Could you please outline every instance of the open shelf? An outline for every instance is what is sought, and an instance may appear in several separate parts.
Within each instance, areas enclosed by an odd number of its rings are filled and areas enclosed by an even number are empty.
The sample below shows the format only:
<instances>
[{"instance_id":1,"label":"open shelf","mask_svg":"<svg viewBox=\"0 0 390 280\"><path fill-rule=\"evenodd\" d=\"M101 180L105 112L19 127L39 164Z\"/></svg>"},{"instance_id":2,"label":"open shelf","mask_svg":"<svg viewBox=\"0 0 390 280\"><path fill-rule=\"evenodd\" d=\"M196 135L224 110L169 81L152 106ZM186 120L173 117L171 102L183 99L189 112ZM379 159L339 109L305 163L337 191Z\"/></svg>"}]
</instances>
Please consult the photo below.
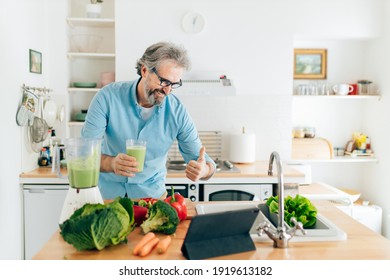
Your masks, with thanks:
<instances>
[{"instance_id":1,"label":"open shelf","mask_svg":"<svg viewBox=\"0 0 390 280\"><path fill-rule=\"evenodd\" d=\"M100 90L102 88L82 88L70 87L69 89L68 87L68 92L96 92Z\"/></svg>"},{"instance_id":2,"label":"open shelf","mask_svg":"<svg viewBox=\"0 0 390 280\"><path fill-rule=\"evenodd\" d=\"M72 27L72 28L77 27L86 27L111 28L115 26L115 20L110 18L84 18L71 17L67 18L68 25Z\"/></svg>"},{"instance_id":3,"label":"open shelf","mask_svg":"<svg viewBox=\"0 0 390 280\"><path fill-rule=\"evenodd\" d=\"M71 52L67 52L68 58L115 58L115 53L87 53Z\"/></svg>"},{"instance_id":4,"label":"open shelf","mask_svg":"<svg viewBox=\"0 0 390 280\"><path fill-rule=\"evenodd\" d=\"M69 121L68 124L68 126L83 126L84 122L82 121Z\"/></svg>"},{"instance_id":5,"label":"open shelf","mask_svg":"<svg viewBox=\"0 0 390 280\"><path fill-rule=\"evenodd\" d=\"M298 95L294 94L293 97L296 98L312 98L331 99L376 99L380 100L381 99L381 95Z\"/></svg>"},{"instance_id":6,"label":"open shelf","mask_svg":"<svg viewBox=\"0 0 390 280\"><path fill-rule=\"evenodd\" d=\"M378 159L374 157L369 157L359 158L348 156L336 156L338 157L334 157L331 159L293 159L285 162L290 163L340 163L378 163Z\"/></svg>"}]
</instances>

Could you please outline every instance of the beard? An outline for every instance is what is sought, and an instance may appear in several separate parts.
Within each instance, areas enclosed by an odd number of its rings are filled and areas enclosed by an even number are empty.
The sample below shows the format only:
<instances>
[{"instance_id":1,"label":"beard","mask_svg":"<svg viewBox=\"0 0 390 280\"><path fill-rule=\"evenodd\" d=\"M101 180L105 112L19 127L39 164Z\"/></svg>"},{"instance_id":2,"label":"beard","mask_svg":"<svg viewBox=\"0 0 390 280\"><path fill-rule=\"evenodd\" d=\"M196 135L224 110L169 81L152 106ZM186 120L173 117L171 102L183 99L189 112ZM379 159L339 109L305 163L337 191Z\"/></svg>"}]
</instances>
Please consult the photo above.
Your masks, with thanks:
<instances>
[{"instance_id":1,"label":"beard","mask_svg":"<svg viewBox=\"0 0 390 280\"><path fill-rule=\"evenodd\" d=\"M166 93L162 90L164 89L151 89L148 88L144 91L146 91L146 95L148 103L153 106L156 105L161 105L166 95Z\"/></svg>"}]
</instances>

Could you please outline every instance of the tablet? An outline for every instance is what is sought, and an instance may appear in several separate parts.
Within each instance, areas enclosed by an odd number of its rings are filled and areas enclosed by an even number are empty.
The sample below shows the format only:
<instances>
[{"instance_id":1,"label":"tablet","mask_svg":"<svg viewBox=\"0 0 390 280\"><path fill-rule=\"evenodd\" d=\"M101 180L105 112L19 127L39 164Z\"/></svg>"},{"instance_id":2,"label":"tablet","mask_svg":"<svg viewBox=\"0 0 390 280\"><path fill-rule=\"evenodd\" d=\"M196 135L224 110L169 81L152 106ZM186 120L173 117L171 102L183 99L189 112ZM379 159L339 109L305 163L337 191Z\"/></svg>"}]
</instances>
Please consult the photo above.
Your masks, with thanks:
<instances>
[{"instance_id":1,"label":"tablet","mask_svg":"<svg viewBox=\"0 0 390 280\"><path fill-rule=\"evenodd\" d=\"M198 215L192 218L190 225L183 244L181 250L184 256L188 259L203 259L243 252L247 251L256 250L255 246L249 232L259 212L259 208L252 208L200 215Z\"/></svg>"}]
</instances>

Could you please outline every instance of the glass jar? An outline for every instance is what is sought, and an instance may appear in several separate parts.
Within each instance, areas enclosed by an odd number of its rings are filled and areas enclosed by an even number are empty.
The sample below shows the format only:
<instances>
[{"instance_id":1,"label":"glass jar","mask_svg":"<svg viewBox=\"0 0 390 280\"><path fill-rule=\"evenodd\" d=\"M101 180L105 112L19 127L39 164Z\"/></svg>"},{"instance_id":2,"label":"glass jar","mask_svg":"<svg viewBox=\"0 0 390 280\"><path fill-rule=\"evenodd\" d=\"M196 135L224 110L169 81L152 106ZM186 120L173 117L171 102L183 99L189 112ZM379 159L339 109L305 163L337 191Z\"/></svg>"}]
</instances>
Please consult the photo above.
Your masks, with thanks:
<instances>
[{"instance_id":1,"label":"glass jar","mask_svg":"<svg viewBox=\"0 0 390 280\"><path fill-rule=\"evenodd\" d=\"M38 159L38 165L41 166L48 166L49 164L49 157L48 152L46 148L42 148L42 151L41 149L40 155Z\"/></svg>"},{"instance_id":2,"label":"glass jar","mask_svg":"<svg viewBox=\"0 0 390 280\"><path fill-rule=\"evenodd\" d=\"M358 94L361 95L370 95L371 93L371 86L372 82L368 80L359 80L357 81L358 89Z\"/></svg>"},{"instance_id":3,"label":"glass jar","mask_svg":"<svg viewBox=\"0 0 390 280\"><path fill-rule=\"evenodd\" d=\"M307 138L314 138L315 136L315 132L316 132L314 127L305 127L304 132L304 137Z\"/></svg>"},{"instance_id":4,"label":"glass jar","mask_svg":"<svg viewBox=\"0 0 390 280\"><path fill-rule=\"evenodd\" d=\"M303 127L295 127L293 130L293 137L296 138L304 138L305 136L305 132Z\"/></svg>"}]
</instances>

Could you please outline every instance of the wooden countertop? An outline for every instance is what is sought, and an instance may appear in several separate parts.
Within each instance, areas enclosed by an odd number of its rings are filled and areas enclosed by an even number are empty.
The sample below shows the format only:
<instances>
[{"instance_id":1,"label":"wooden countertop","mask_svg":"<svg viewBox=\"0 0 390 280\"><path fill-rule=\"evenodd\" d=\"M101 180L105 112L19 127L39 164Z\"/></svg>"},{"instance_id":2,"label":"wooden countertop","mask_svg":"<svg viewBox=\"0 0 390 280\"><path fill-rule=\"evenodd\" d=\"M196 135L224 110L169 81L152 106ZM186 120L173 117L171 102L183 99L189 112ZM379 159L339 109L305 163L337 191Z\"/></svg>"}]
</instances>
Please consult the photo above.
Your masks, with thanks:
<instances>
[{"instance_id":1,"label":"wooden countertop","mask_svg":"<svg viewBox=\"0 0 390 280\"><path fill-rule=\"evenodd\" d=\"M290 242L288 249L273 248L273 242L256 242L256 251L253 251L214 258L212 259L226 259L231 260L235 259L244 260L266 259L273 260L337 260L346 259L350 260L365 259L372 259L377 260L390 259L390 240L376 233L348 216L331 204L325 201L314 201L317 208L320 213L346 232L348 236L347 240L342 241L322 242ZM116 259L125 260L130 259L141 260L180 260L185 259L180 250L182 245L191 220L185 220L180 223L174 236L171 244L168 250L165 254L159 255L154 251L148 256L143 258L137 257L132 255L132 250L143 235L138 227L129 235L127 244L122 244L115 246L106 248L100 251L77 251L73 246L66 243L62 238L58 230L46 244L33 258L37 260L41 259L50 260L72 259L79 260L83 259L94 260L98 259L103 260L112 260ZM190 216L196 215L193 203L188 203ZM247 203L245 202L231 202L234 203Z\"/></svg>"},{"instance_id":2,"label":"wooden countertop","mask_svg":"<svg viewBox=\"0 0 390 280\"><path fill-rule=\"evenodd\" d=\"M268 161L258 161L252 164L234 164L239 170L239 172L217 172L213 177L206 181L199 181L199 184L222 184L226 183L237 184L256 184L263 183L270 184L277 183L277 172L272 176L268 175ZM19 180L20 184L40 184L63 185L69 184L67 177L67 168L61 169L61 172L64 176L64 178L57 177L57 174L52 173L50 167L41 167L30 171L21 173ZM303 183L305 180L305 175L301 172L286 164L287 165L283 165L283 174L285 183ZM184 171L173 172L169 171L166 176L166 184L190 184L194 183L186 177Z\"/></svg>"},{"instance_id":3,"label":"wooden countertop","mask_svg":"<svg viewBox=\"0 0 390 280\"><path fill-rule=\"evenodd\" d=\"M40 167L30 171L26 172L22 172L19 176L21 178L58 178L56 173L52 173L52 168L50 167ZM61 168L61 172L65 177L67 174L67 169L65 168Z\"/></svg>"},{"instance_id":4,"label":"wooden countertop","mask_svg":"<svg viewBox=\"0 0 390 280\"><path fill-rule=\"evenodd\" d=\"M235 166L241 171L236 173L223 173L225 172L217 173L212 178L219 178L244 177L248 178L253 177L269 177L268 172L268 161L258 161L252 164L235 164ZM41 167L28 172L24 172L20 174L20 178L57 178L57 174L52 173L50 167ZM304 177L304 174L287 165L283 165L283 172L285 177ZM167 172L167 178L185 178L184 172ZM61 172L66 176L66 169L62 169Z\"/></svg>"},{"instance_id":5,"label":"wooden countertop","mask_svg":"<svg viewBox=\"0 0 390 280\"><path fill-rule=\"evenodd\" d=\"M224 172L216 172L212 178L233 178L245 177L245 178L269 177L268 172L268 168L269 164L268 161L257 161L251 164L234 164L240 171L239 173L237 172L228 173ZM304 177L303 173L298 171L292 167L288 165L283 165L283 171L284 177ZM169 171L166 178L178 178L185 177L184 172L173 172ZM276 174L277 174L275 166L274 168Z\"/></svg>"}]
</instances>

